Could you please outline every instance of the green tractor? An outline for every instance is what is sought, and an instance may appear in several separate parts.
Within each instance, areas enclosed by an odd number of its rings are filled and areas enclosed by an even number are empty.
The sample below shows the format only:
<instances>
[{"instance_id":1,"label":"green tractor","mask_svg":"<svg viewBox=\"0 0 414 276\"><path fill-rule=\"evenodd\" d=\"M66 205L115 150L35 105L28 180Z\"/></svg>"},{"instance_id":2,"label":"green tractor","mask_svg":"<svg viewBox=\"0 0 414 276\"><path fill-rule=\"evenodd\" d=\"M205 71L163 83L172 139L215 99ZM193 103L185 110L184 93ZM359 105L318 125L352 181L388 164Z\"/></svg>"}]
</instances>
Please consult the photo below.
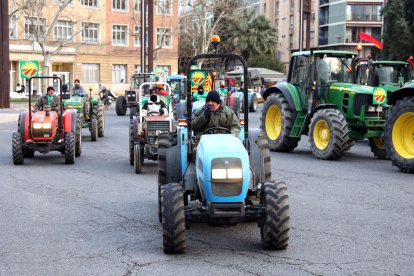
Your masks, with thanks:
<instances>
[{"instance_id":1,"label":"green tractor","mask_svg":"<svg viewBox=\"0 0 414 276\"><path fill-rule=\"evenodd\" d=\"M395 166L399 168L401 172L414 173L414 83L410 83L402 88L395 91L388 100L388 103L393 105L393 106L388 116L384 126L384 141L387 154Z\"/></svg>"},{"instance_id":2,"label":"green tractor","mask_svg":"<svg viewBox=\"0 0 414 276\"><path fill-rule=\"evenodd\" d=\"M264 103L261 119L261 127L273 151L286 152L294 151L302 135L308 135L311 149L316 158L326 160L337 160L358 140L368 138L371 149L375 156L381 159L387 158L382 138L383 126L388 109L386 102L386 91L380 87L376 88L368 86L356 84L357 57L356 52L328 50L295 52L291 58L287 82L283 82L269 88L263 93Z\"/></svg>"},{"instance_id":3,"label":"green tractor","mask_svg":"<svg viewBox=\"0 0 414 276\"><path fill-rule=\"evenodd\" d=\"M91 141L97 141L97 137L104 137L104 127L105 123L104 114L104 105L102 101L97 97L90 97L89 104L89 110L87 114L85 113L86 103L84 97L78 96L74 96L64 95L63 105L64 109L76 109L79 116L79 121L78 125L79 129L84 128L90 129ZM76 155L80 154L80 147L76 146Z\"/></svg>"}]
</instances>

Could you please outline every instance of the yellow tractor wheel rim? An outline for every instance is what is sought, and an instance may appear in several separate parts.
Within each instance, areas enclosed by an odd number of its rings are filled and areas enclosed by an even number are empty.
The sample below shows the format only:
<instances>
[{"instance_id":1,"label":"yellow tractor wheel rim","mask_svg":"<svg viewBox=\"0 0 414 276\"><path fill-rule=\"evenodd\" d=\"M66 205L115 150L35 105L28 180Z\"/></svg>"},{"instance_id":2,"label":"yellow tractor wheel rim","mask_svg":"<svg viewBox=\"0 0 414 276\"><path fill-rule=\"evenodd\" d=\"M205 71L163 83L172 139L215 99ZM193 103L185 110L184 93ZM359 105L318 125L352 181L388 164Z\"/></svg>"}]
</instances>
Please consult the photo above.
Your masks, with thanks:
<instances>
[{"instance_id":1,"label":"yellow tractor wheel rim","mask_svg":"<svg viewBox=\"0 0 414 276\"><path fill-rule=\"evenodd\" d=\"M329 144L330 138L330 131L328 123L326 121L320 120L315 125L313 134L313 138L315 145L318 149L323 150L327 148Z\"/></svg>"},{"instance_id":2,"label":"yellow tractor wheel rim","mask_svg":"<svg viewBox=\"0 0 414 276\"><path fill-rule=\"evenodd\" d=\"M372 139L373 142L376 148L379 149L383 150L384 148L384 142L382 138L381 138L376 137Z\"/></svg>"},{"instance_id":3,"label":"yellow tractor wheel rim","mask_svg":"<svg viewBox=\"0 0 414 276\"><path fill-rule=\"evenodd\" d=\"M282 113L278 106L274 105L271 105L266 114L265 123L267 136L268 136L270 140L275 140L280 136L282 128L282 122L283 124L282 117Z\"/></svg>"},{"instance_id":4,"label":"yellow tractor wheel rim","mask_svg":"<svg viewBox=\"0 0 414 276\"><path fill-rule=\"evenodd\" d=\"M410 159L414 158L414 113L412 112L405 113L396 120L392 132L392 142L397 153L402 157L406 159Z\"/></svg>"}]
</instances>

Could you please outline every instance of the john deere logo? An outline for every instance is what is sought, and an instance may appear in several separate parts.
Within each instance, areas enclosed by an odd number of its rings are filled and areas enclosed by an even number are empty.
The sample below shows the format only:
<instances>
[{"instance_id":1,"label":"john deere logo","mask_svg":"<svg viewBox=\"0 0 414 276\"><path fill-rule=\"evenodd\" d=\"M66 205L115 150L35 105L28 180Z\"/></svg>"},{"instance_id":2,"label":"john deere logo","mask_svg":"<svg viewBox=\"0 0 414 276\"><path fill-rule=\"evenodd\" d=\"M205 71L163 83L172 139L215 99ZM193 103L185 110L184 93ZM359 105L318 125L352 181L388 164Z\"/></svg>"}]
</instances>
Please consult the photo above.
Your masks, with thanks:
<instances>
[{"instance_id":1,"label":"john deere logo","mask_svg":"<svg viewBox=\"0 0 414 276\"><path fill-rule=\"evenodd\" d=\"M39 66L37 61L20 61L21 74L21 78L28 78L32 77L40 75L39 74Z\"/></svg>"},{"instance_id":2,"label":"john deere logo","mask_svg":"<svg viewBox=\"0 0 414 276\"><path fill-rule=\"evenodd\" d=\"M381 104L385 103L386 99L386 91L382 88L378 88L374 91L373 98L373 103L376 104Z\"/></svg>"},{"instance_id":3,"label":"john deere logo","mask_svg":"<svg viewBox=\"0 0 414 276\"><path fill-rule=\"evenodd\" d=\"M192 85L196 86L203 85L205 84L206 80L206 73L202 71L196 71L191 73L191 79Z\"/></svg>"}]
</instances>

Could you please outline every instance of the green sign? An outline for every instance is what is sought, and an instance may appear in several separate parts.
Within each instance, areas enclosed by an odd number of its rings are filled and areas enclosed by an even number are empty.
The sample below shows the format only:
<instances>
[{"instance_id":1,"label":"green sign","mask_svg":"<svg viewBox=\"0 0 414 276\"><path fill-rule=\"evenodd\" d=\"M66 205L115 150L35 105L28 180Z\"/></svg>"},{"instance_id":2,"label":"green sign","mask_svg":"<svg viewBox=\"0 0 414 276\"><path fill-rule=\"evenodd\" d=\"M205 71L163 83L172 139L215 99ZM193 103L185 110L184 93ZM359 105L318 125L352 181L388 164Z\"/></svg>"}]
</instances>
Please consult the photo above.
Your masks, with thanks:
<instances>
[{"instance_id":1,"label":"green sign","mask_svg":"<svg viewBox=\"0 0 414 276\"><path fill-rule=\"evenodd\" d=\"M19 62L20 68L20 77L23 79L27 79L27 78L39 76L39 65L38 61L21 61Z\"/></svg>"},{"instance_id":2,"label":"green sign","mask_svg":"<svg viewBox=\"0 0 414 276\"><path fill-rule=\"evenodd\" d=\"M191 72L191 82L192 86L197 86L202 85L203 87L206 81L206 72L204 71L200 71L196 70Z\"/></svg>"},{"instance_id":3,"label":"green sign","mask_svg":"<svg viewBox=\"0 0 414 276\"><path fill-rule=\"evenodd\" d=\"M163 67L159 67L157 65L154 69L154 73L156 77L163 77L164 75L164 71Z\"/></svg>"},{"instance_id":4,"label":"green sign","mask_svg":"<svg viewBox=\"0 0 414 276\"><path fill-rule=\"evenodd\" d=\"M373 103L376 104L383 104L385 103L387 99L387 95L385 90L382 88L376 88L373 94Z\"/></svg>"}]
</instances>

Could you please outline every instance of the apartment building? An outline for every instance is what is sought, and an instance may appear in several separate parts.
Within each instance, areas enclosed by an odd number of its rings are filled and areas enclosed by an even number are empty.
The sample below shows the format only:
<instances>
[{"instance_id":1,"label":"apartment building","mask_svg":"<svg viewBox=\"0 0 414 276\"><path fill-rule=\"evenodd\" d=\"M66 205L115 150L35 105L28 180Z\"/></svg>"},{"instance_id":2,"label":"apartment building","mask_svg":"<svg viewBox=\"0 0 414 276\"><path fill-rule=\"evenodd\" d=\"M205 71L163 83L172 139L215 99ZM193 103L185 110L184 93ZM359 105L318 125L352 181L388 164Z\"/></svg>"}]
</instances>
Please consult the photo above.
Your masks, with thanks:
<instances>
[{"instance_id":1,"label":"apartment building","mask_svg":"<svg viewBox=\"0 0 414 276\"><path fill-rule=\"evenodd\" d=\"M271 24L278 30L278 57L283 63L288 64L290 59L291 53L300 50L300 41L299 37L300 31L301 7L301 3L303 3L305 13L303 17L303 34L302 49L311 48L320 48L340 50L349 50L356 51L359 44L363 47L359 54L362 58L369 55L376 56L378 51L374 44L359 40L359 33L364 32L381 41L381 36L383 21L380 11L384 4L384 0L269 0L261 0L261 9L260 13L270 20Z\"/></svg>"},{"instance_id":2,"label":"apartment building","mask_svg":"<svg viewBox=\"0 0 414 276\"><path fill-rule=\"evenodd\" d=\"M108 87L118 94L122 94L129 86L130 76L134 73L140 72L141 58L140 28L141 24L140 0L71 0L67 6L61 6L68 0L33 0L34 5L21 9L13 14L10 21L10 37L11 89L23 81L20 77L20 61L34 60L39 62L41 69L45 64L49 69L49 75L60 76L64 82L72 84L75 79L79 79L84 87L96 91L100 83ZM175 74L178 69L178 35L174 32L178 31L178 2L169 0L156 0L154 7L154 49L158 49L154 55L154 66L160 66L164 69L165 75ZM9 0L9 9L11 14L27 1ZM39 33L41 38L46 37L44 45L45 55L38 42Z\"/></svg>"}]
</instances>

